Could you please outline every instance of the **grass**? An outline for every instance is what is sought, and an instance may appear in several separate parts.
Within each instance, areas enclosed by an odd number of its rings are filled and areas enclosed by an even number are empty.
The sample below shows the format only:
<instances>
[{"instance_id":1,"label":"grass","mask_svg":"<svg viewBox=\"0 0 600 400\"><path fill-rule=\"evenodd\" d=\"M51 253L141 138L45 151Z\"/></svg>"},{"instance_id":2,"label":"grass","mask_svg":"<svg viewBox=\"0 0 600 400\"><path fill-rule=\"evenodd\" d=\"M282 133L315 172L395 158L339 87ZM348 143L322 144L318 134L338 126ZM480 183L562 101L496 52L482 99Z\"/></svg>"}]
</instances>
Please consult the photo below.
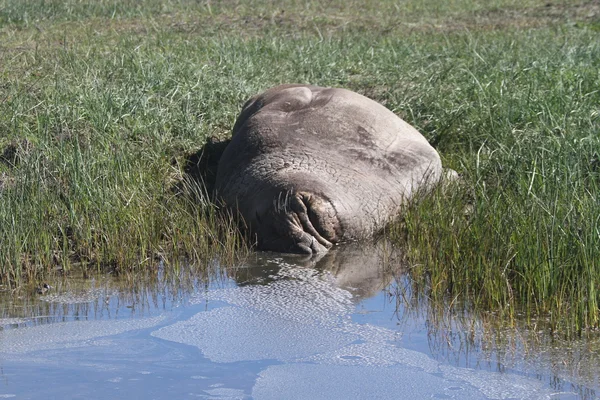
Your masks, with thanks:
<instances>
[{"instance_id":1,"label":"grass","mask_svg":"<svg viewBox=\"0 0 600 400\"><path fill-rule=\"evenodd\" d=\"M440 191L410 206L388 234L405 248L414 281L427 289L430 296L453 304L498 312L510 320L522 311L529 318L546 315L554 328L571 334L600 326L599 188L600 48L596 39L600 22L597 2L564 1L557 4L539 0L363 2L356 1L308 2L231 1L217 2L0 0L0 282L13 286L41 279L56 269L69 270L75 263L130 272L183 258L231 260L248 249L233 223L220 215L198 185L184 180L185 157L197 151L210 136L227 137L244 99L266 88L286 81L346 87L378 100L424 133L442 155L445 164L462 174L461 183L451 191Z\"/></svg>"},{"instance_id":2,"label":"grass","mask_svg":"<svg viewBox=\"0 0 600 400\"><path fill-rule=\"evenodd\" d=\"M534 34L528 37L528 45L516 45L518 39L507 34L483 45L467 41L462 52L473 54L473 59L451 65L455 73L444 74L444 85L454 86L456 93L444 96L444 101L427 96L422 101L432 119L422 126L445 156L447 163L463 173L463 181L456 190L442 191L408 208L400 228L394 234L407 245L415 276L428 278L434 298L452 298L477 309L497 310L512 319L520 312L528 318L546 316L553 328L570 334L598 327L600 314L600 266L598 262L600 208L597 200L600 181L598 158L600 142L597 105L600 99L598 69L600 49L584 32L571 32L567 38L564 31L554 31L554 45Z\"/></svg>"}]
</instances>

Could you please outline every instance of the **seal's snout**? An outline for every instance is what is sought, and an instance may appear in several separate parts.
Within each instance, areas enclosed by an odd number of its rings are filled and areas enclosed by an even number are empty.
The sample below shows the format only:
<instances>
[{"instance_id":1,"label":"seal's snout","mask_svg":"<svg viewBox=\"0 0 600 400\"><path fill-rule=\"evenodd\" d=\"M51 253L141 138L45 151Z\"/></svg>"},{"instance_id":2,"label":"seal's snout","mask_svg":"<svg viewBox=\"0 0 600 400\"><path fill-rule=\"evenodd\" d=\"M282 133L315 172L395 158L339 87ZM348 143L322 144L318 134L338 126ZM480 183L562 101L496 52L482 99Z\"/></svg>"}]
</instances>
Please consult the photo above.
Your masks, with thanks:
<instances>
[{"instance_id":1,"label":"seal's snout","mask_svg":"<svg viewBox=\"0 0 600 400\"><path fill-rule=\"evenodd\" d=\"M302 230L312 237L310 247L315 246L314 241L327 248L331 247L333 242L337 239L335 232L330 231L323 222L327 208L325 202L318 197L306 192L299 192L294 194L291 198L290 210L299 223Z\"/></svg>"},{"instance_id":2,"label":"seal's snout","mask_svg":"<svg viewBox=\"0 0 600 400\"><path fill-rule=\"evenodd\" d=\"M325 245L321 244L315 237L309 234L305 234L307 235L303 235L303 240L299 243L297 245L299 252L306 254L318 254L327 252L332 245L333 244Z\"/></svg>"},{"instance_id":3,"label":"seal's snout","mask_svg":"<svg viewBox=\"0 0 600 400\"><path fill-rule=\"evenodd\" d=\"M337 220L332 206L329 201L310 193L286 191L281 193L273 203L273 206L264 218L256 217L259 224L257 231L260 247L264 249L304 254L314 254L326 252L335 243L339 241L339 232Z\"/></svg>"}]
</instances>

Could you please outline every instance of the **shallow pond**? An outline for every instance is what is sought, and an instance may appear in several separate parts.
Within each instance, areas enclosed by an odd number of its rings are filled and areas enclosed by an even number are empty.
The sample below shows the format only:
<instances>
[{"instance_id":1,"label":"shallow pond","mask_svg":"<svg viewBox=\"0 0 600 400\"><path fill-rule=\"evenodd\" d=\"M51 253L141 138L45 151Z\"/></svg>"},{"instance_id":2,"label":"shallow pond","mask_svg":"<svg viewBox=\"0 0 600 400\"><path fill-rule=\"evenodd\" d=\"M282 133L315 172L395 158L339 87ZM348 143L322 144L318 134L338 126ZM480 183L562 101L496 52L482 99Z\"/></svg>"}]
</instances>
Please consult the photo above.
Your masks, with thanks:
<instances>
[{"instance_id":1,"label":"shallow pond","mask_svg":"<svg viewBox=\"0 0 600 400\"><path fill-rule=\"evenodd\" d=\"M190 269L159 268L148 276L120 279L102 276L56 280L46 293L13 294L3 292L0 339L0 398L37 399L45 398L84 399L146 398L153 399L356 399L360 398L553 399L596 398L600 386L598 376L599 345L595 337L563 343L542 332L513 329L495 333L480 319L436 312L425 300L411 295L408 277L391 267L397 262L386 245L375 247L345 246L315 261L294 257L259 252L238 268L209 267L204 274Z\"/></svg>"}]
</instances>

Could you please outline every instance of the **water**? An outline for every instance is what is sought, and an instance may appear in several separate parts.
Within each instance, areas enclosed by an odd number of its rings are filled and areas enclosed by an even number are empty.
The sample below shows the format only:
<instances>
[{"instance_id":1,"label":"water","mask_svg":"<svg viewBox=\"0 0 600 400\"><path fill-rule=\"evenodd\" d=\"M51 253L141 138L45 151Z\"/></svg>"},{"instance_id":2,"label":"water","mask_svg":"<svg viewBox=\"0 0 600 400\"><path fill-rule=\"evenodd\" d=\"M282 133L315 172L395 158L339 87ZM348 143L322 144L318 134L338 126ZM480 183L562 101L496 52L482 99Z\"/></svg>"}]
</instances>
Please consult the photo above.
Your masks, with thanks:
<instances>
[{"instance_id":1,"label":"water","mask_svg":"<svg viewBox=\"0 0 600 400\"><path fill-rule=\"evenodd\" d=\"M161 268L142 277L127 280L104 277L57 280L46 294L3 295L0 339L0 398L33 399L49 398L88 399L141 398L164 399L365 399L369 398L500 399L561 399L596 398L598 391L598 341L593 338L567 344L526 329L491 332L482 320L435 312L423 299L412 299L408 278L403 275L391 250L383 245L376 247L346 246L318 260L259 253L238 268L208 268L214 273L206 274L192 268L169 272Z\"/></svg>"}]
</instances>

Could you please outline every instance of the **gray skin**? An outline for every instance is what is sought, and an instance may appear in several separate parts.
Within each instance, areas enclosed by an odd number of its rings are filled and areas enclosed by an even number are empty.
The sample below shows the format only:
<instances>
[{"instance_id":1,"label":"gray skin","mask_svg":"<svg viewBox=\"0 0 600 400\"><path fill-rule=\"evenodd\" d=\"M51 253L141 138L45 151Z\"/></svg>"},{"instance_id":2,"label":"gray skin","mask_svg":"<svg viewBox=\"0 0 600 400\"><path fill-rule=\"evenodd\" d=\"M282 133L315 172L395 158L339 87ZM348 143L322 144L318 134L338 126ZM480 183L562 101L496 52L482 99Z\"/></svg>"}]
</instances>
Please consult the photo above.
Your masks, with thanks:
<instances>
[{"instance_id":1,"label":"gray skin","mask_svg":"<svg viewBox=\"0 0 600 400\"><path fill-rule=\"evenodd\" d=\"M248 100L234 126L232 139L220 159L216 179L216 191L228 207L237 211L261 250L311 254L327 251L334 243L368 238L398 216L402 205L419 191L425 190L438 182L442 169L439 155L420 133L382 105L350 90L302 85L283 85L271 89Z\"/></svg>"}]
</instances>

